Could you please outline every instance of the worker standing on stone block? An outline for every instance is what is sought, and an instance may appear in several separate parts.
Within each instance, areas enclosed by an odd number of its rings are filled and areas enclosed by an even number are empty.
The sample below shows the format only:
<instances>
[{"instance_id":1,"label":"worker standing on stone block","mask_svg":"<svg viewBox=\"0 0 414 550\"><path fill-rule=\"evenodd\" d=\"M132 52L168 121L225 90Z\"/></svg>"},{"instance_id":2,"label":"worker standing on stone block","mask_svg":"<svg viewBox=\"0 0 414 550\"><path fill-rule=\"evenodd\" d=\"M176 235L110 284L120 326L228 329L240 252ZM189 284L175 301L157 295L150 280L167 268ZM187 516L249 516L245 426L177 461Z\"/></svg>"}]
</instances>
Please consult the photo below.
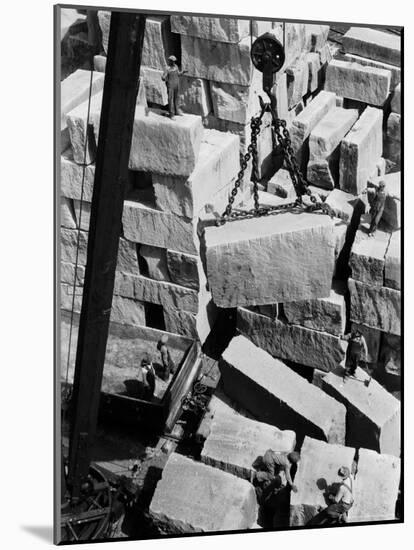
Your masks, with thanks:
<instances>
[{"instance_id":1,"label":"worker standing on stone block","mask_svg":"<svg viewBox=\"0 0 414 550\"><path fill-rule=\"evenodd\" d=\"M168 66L164 72L162 76L162 80L166 82L167 89L168 93L168 99L169 115L172 119L176 115L182 114L178 106L179 82L179 77L188 71L180 71L176 63L177 59L174 55L170 55L168 59Z\"/></svg>"},{"instance_id":2,"label":"worker standing on stone block","mask_svg":"<svg viewBox=\"0 0 414 550\"><path fill-rule=\"evenodd\" d=\"M372 202L371 209L370 208L371 221L369 231L369 237L374 235L381 220L384 210L387 193L385 189L385 181L381 180Z\"/></svg>"},{"instance_id":3,"label":"worker standing on stone block","mask_svg":"<svg viewBox=\"0 0 414 550\"><path fill-rule=\"evenodd\" d=\"M256 492L260 501L265 502L273 493L275 489L280 489L287 484L295 493L297 489L293 482L291 476L291 472L292 466L298 463L300 459L300 454L296 452L278 452L268 449L263 456L258 465L258 470L255 474L253 481L256 481ZM286 483L284 483L280 475L284 472L286 479Z\"/></svg>"},{"instance_id":4,"label":"worker standing on stone block","mask_svg":"<svg viewBox=\"0 0 414 550\"><path fill-rule=\"evenodd\" d=\"M168 339L167 335L164 334L158 342L157 344L157 348L160 353L163 370L161 378L164 380L168 380L170 374L174 374L175 370L175 365L173 361L169 350L167 345Z\"/></svg>"},{"instance_id":5,"label":"worker standing on stone block","mask_svg":"<svg viewBox=\"0 0 414 550\"><path fill-rule=\"evenodd\" d=\"M154 394L155 386L155 373L150 357L146 353L141 362L137 377L140 384L142 388L142 398L146 400L151 400Z\"/></svg>"},{"instance_id":6,"label":"worker standing on stone block","mask_svg":"<svg viewBox=\"0 0 414 550\"><path fill-rule=\"evenodd\" d=\"M359 365L360 361L366 362L368 355L368 349L366 341L362 333L358 330L353 330L350 334L342 336L342 339L348 341L348 346L346 354L345 369L345 377L354 376L356 370Z\"/></svg>"},{"instance_id":7,"label":"worker standing on stone block","mask_svg":"<svg viewBox=\"0 0 414 550\"><path fill-rule=\"evenodd\" d=\"M338 471L338 475L341 480L339 487L335 495L329 494L328 499L333 502L323 511L322 516L318 524L331 523L345 523L347 518L347 514L354 502L353 493L353 482L349 468L343 465Z\"/></svg>"}]
</instances>

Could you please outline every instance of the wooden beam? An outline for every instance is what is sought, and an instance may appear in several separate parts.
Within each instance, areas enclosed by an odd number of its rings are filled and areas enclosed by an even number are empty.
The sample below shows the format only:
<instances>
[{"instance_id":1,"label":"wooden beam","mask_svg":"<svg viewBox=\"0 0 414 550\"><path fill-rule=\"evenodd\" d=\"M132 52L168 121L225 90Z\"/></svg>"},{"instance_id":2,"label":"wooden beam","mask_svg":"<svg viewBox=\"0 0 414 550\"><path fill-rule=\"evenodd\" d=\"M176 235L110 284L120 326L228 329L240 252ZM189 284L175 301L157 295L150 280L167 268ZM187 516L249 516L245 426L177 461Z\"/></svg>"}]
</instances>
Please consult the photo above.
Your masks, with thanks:
<instances>
[{"instance_id":1,"label":"wooden beam","mask_svg":"<svg viewBox=\"0 0 414 550\"><path fill-rule=\"evenodd\" d=\"M79 330L73 392L73 413L69 455L69 468L68 483L74 501L79 497L81 484L88 474L90 462L90 451L95 435L113 292L125 188L128 175L128 166L139 81L140 66L145 27L145 15L112 12L100 124L89 232L86 270Z\"/></svg>"}]
</instances>

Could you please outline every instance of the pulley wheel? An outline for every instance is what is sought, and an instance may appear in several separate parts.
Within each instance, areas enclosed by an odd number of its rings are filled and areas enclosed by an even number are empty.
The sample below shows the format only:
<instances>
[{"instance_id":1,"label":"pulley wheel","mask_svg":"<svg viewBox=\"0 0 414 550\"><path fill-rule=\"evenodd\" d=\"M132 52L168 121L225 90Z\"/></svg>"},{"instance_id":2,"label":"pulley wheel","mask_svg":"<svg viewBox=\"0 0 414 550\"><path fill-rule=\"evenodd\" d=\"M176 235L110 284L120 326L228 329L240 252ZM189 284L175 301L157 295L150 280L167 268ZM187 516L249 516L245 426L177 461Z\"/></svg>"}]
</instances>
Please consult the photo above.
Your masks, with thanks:
<instances>
[{"instance_id":1,"label":"pulley wheel","mask_svg":"<svg viewBox=\"0 0 414 550\"><path fill-rule=\"evenodd\" d=\"M265 33L256 39L251 48L251 60L258 71L263 72L267 61L271 58L272 73L275 73L281 69L285 60L285 54L283 46L280 41L275 38L271 33Z\"/></svg>"}]
</instances>

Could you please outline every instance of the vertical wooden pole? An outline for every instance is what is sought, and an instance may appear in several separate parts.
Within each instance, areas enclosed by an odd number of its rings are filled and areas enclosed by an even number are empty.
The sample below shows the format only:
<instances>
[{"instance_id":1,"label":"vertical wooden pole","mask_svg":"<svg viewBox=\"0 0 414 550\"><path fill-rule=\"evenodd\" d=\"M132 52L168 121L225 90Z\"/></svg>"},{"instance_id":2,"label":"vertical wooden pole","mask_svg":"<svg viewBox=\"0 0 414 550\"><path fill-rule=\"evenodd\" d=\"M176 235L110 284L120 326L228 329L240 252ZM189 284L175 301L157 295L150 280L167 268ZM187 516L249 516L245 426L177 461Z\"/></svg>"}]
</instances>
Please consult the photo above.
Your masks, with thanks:
<instances>
[{"instance_id":1,"label":"vertical wooden pole","mask_svg":"<svg viewBox=\"0 0 414 550\"><path fill-rule=\"evenodd\" d=\"M88 474L90 462L90 450L95 436L113 292L125 188L128 175L128 166L139 81L140 66L145 27L145 16L128 13L112 12L103 96L88 241L87 261L79 329L73 392L73 416L70 442L68 483L74 501L79 497L81 484Z\"/></svg>"}]
</instances>

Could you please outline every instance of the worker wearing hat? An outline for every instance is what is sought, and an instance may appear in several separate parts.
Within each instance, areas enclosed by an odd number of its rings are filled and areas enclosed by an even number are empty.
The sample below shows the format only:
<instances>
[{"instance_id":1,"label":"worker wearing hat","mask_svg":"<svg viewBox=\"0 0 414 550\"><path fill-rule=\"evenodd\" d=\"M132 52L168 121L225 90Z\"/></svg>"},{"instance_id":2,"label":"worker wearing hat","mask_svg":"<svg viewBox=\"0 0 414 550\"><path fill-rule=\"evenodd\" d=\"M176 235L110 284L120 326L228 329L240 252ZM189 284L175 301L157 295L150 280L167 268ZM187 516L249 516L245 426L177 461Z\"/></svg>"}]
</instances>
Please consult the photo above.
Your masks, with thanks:
<instances>
[{"instance_id":1,"label":"worker wearing hat","mask_svg":"<svg viewBox=\"0 0 414 550\"><path fill-rule=\"evenodd\" d=\"M175 366L173 361L169 350L167 345L168 341L168 336L164 334L158 342L157 347L158 351L160 352L162 365L163 369L162 376L161 376L164 380L168 380L169 376L175 372Z\"/></svg>"},{"instance_id":2,"label":"worker wearing hat","mask_svg":"<svg viewBox=\"0 0 414 550\"><path fill-rule=\"evenodd\" d=\"M162 80L166 82L167 89L168 95L168 100L169 114L171 118L181 113L178 107L179 79L179 77L187 71L180 71L176 63L177 59L174 55L168 56L168 66L165 70L162 76Z\"/></svg>"},{"instance_id":3,"label":"worker wearing hat","mask_svg":"<svg viewBox=\"0 0 414 550\"><path fill-rule=\"evenodd\" d=\"M345 377L354 376L360 362L367 363L368 355L368 349L366 341L360 330L355 329L349 334L340 337L344 340L348 341L348 346L346 354L345 367Z\"/></svg>"},{"instance_id":4,"label":"worker wearing hat","mask_svg":"<svg viewBox=\"0 0 414 550\"><path fill-rule=\"evenodd\" d=\"M353 481L349 467L343 466L338 469L338 475L341 481L336 495L329 495L328 499L332 501L325 511L326 516L330 522L345 522L347 514L354 502L353 493Z\"/></svg>"}]
</instances>

